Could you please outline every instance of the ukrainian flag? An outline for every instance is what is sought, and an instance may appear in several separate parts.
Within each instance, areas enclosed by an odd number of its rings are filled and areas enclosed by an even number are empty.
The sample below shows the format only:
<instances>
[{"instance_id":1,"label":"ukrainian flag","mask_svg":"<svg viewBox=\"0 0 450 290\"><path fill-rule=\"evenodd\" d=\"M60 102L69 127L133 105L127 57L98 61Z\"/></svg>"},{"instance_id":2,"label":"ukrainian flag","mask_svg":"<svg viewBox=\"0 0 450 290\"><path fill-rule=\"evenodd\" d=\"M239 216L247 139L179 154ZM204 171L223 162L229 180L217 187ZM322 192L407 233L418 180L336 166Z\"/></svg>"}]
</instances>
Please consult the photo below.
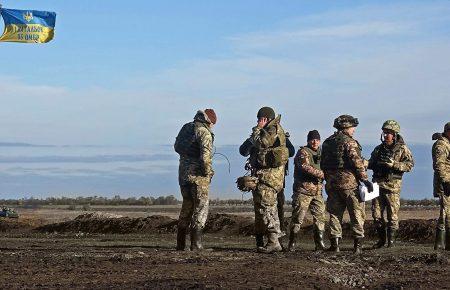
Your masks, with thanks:
<instances>
[{"instance_id":1,"label":"ukrainian flag","mask_svg":"<svg viewBox=\"0 0 450 290\"><path fill-rule=\"evenodd\" d=\"M1 8L1 15L4 19L5 27L3 34L0 38L0 41L7 42L38 43L45 43L51 41L54 36L54 30L56 18L56 13L43 11L27 10L5 9Z\"/></svg>"}]
</instances>

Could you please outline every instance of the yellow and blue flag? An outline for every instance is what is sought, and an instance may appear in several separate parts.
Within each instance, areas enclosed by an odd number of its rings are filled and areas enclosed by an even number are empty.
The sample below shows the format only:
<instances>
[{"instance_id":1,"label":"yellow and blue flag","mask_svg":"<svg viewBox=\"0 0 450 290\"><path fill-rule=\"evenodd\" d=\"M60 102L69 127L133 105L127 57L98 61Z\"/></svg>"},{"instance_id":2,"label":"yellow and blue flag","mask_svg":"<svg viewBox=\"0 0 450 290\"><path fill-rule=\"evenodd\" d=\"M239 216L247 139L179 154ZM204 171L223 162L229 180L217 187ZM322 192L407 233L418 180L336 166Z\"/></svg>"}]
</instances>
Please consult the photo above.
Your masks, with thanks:
<instances>
[{"instance_id":1,"label":"yellow and blue flag","mask_svg":"<svg viewBox=\"0 0 450 290\"><path fill-rule=\"evenodd\" d=\"M31 10L21 10L0 8L0 13L4 20L5 26L4 32L0 37L0 41L7 42L38 43L45 43L51 41L54 36L54 30L56 18L56 13L52 12Z\"/></svg>"}]
</instances>

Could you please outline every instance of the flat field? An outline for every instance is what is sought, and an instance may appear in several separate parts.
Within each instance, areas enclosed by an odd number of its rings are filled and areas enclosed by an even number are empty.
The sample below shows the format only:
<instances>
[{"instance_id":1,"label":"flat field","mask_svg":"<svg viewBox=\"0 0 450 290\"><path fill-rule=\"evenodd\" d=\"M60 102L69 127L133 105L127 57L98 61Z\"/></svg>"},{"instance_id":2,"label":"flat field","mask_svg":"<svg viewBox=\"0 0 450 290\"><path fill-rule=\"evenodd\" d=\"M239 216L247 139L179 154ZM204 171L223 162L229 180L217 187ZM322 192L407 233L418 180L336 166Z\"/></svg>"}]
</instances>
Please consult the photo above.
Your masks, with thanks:
<instances>
[{"instance_id":1,"label":"flat field","mask_svg":"<svg viewBox=\"0 0 450 290\"><path fill-rule=\"evenodd\" d=\"M206 248L203 252L175 251L176 219L179 206L126 207L97 207L88 212L79 210L70 210L63 206L34 209L19 209L20 219L0 219L0 255L2 288L54 288L65 289L74 288L97 289L197 288L201 289L272 288L334 289L357 288L382 289L449 289L450 252L433 250L434 220L438 214L438 208L402 208L399 241L395 247L372 251L373 231L369 210L367 214L367 237L362 255L353 255L348 224L344 225L345 236L341 253L315 252L312 240L311 217L306 221L299 250L293 253L259 254L254 249L254 239L252 235L252 209L248 207L212 207L204 241Z\"/></svg>"}]
</instances>

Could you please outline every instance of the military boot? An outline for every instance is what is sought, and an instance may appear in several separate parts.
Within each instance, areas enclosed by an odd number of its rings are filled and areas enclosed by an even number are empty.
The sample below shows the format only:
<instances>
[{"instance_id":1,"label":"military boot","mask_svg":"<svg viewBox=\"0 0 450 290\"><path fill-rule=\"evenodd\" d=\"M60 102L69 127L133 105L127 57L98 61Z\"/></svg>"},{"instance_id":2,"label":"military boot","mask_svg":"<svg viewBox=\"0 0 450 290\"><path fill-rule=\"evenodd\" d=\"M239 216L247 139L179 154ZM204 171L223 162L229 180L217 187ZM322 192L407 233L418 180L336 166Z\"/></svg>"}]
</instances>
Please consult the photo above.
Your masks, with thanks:
<instances>
[{"instance_id":1,"label":"military boot","mask_svg":"<svg viewBox=\"0 0 450 290\"><path fill-rule=\"evenodd\" d=\"M202 230L200 229L191 229L191 245L190 247L191 251L198 251L203 250L202 239Z\"/></svg>"},{"instance_id":2,"label":"military boot","mask_svg":"<svg viewBox=\"0 0 450 290\"><path fill-rule=\"evenodd\" d=\"M288 247L288 251L293 252L295 251L296 243L298 241L299 233L298 231L297 233L292 230L290 232Z\"/></svg>"},{"instance_id":3,"label":"military boot","mask_svg":"<svg viewBox=\"0 0 450 290\"><path fill-rule=\"evenodd\" d=\"M434 246L434 250L444 249L445 245L445 231L438 229L436 229L436 234ZM448 241L447 242L448 244Z\"/></svg>"},{"instance_id":4,"label":"military boot","mask_svg":"<svg viewBox=\"0 0 450 290\"><path fill-rule=\"evenodd\" d=\"M446 251L450 251L450 228L446 228L445 239L445 249Z\"/></svg>"},{"instance_id":5,"label":"military boot","mask_svg":"<svg viewBox=\"0 0 450 290\"><path fill-rule=\"evenodd\" d=\"M321 251L325 250L325 246L323 238L324 232L322 231L316 230L315 229L314 234L315 250L317 251Z\"/></svg>"},{"instance_id":6,"label":"military boot","mask_svg":"<svg viewBox=\"0 0 450 290\"><path fill-rule=\"evenodd\" d=\"M176 250L179 251L184 251L186 246L186 229L184 228L178 228L177 233L177 243Z\"/></svg>"},{"instance_id":7,"label":"military boot","mask_svg":"<svg viewBox=\"0 0 450 290\"><path fill-rule=\"evenodd\" d=\"M259 247L263 247L264 245L264 235L262 234L256 234L255 237L256 242L256 246L257 248Z\"/></svg>"},{"instance_id":8,"label":"military boot","mask_svg":"<svg viewBox=\"0 0 450 290\"><path fill-rule=\"evenodd\" d=\"M330 238L330 248L329 246L328 251L335 252L340 252L339 245L339 238L337 237L334 237Z\"/></svg>"},{"instance_id":9,"label":"military boot","mask_svg":"<svg viewBox=\"0 0 450 290\"><path fill-rule=\"evenodd\" d=\"M395 229L389 228L387 231L387 241L388 239L387 247L394 247L395 245L396 238L397 234L397 230Z\"/></svg>"},{"instance_id":10,"label":"military boot","mask_svg":"<svg viewBox=\"0 0 450 290\"><path fill-rule=\"evenodd\" d=\"M357 254L361 254L362 252L362 238L355 238L354 241L354 253Z\"/></svg>"},{"instance_id":11,"label":"military boot","mask_svg":"<svg viewBox=\"0 0 450 290\"><path fill-rule=\"evenodd\" d=\"M373 246L374 249L378 249L384 247L384 246L386 243L386 231L385 227L378 227L377 230L378 238L378 242L374 245Z\"/></svg>"},{"instance_id":12,"label":"military boot","mask_svg":"<svg viewBox=\"0 0 450 290\"><path fill-rule=\"evenodd\" d=\"M268 241L265 247L259 247L257 250L258 252L263 253L269 253L278 252L282 251L282 248L279 242L277 233L269 233L268 236Z\"/></svg>"}]
</instances>

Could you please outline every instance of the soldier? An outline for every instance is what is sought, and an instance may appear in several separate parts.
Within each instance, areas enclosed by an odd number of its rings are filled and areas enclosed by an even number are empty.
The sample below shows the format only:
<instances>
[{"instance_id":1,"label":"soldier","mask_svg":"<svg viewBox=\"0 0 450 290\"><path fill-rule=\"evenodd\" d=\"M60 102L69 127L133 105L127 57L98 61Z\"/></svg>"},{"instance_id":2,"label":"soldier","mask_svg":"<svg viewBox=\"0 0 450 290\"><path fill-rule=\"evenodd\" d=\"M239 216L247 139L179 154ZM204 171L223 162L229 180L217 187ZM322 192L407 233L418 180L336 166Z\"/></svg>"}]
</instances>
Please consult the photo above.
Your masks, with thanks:
<instances>
[{"instance_id":1,"label":"soldier","mask_svg":"<svg viewBox=\"0 0 450 290\"><path fill-rule=\"evenodd\" d=\"M280 223L280 229L283 235L286 230L284 224L284 212L285 196L284 192L285 184L285 179L283 182L283 187L277 194L277 206L278 216ZM252 145L249 137L244 143L240 146L239 151L242 156L246 157L250 155L252 151L257 149ZM285 133L286 139L286 146L289 152L289 157L293 157L295 153L295 149L293 145L289 139L290 136L288 132ZM263 235L255 235L257 247L261 247L264 246ZM290 173L288 168L289 162L287 162L285 166L285 177ZM280 240L280 244L282 245Z\"/></svg>"},{"instance_id":2,"label":"soldier","mask_svg":"<svg viewBox=\"0 0 450 290\"><path fill-rule=\"evenodd\" d=\"M325 246L323 241L323 237L325 220L325 207L324 200L322 196L322 186L324 174L320 167L321 152L320 151L320 133L316 130L308 132L307 141L307 146L300 147L294 159L294 180L292 202L293 211L292 212L288 250L295 251L295 244L298 239L301 226L309 208L313 217L314 227L315 250L324 250Z\"/></svg>"},{"instance_id":3,"label":"soldier","mask_svg":"<svg viewBox=\"0 0 450 290\"><path fill-rule=\"evenodd\" d=\"M362 239L364 236L364 225L365 215L364 202L361 200L358 189L359 181L363 182L368 188L370 192L373 191L373 185L368 179L364 160L361 156L361 147L357 141L352 137L357 125L359 124L358 119L348 115L342 115L334 120L334 126L338 131L324 141L322 148L322 152L321 167L324 172L326 183L326 191L328 195L327 204L327 209L330 214L330 251L339 252L339 241L342 237L342 229L341 225L345 209L348 209L354 240L354 253L361 253L362 249Z\"/></svg>"},{"instance_id":4,"label":"soldier","mask_svg":"<svg viewBox=\"0 0 450 290\"><path fill-rule=\"evenodd\" d=\"M398 218L398 214L400 207L400 195L403 173L411 171L414 165L414 161L411 152L405 143L400 133L400 125L394 120L387 120L382 127L382 143L375 148L371 155L368 168L373 170L373 182L377 182L380 188L380 196L372 200L372 215L377 231L379 240L374 246L374 248L380 248L384 246L386 242L386 227L387 229L387 246L391 248L394 244L399 226ZM387 217L387 225L384 218L384 213L385 209Z\"/></svg>"},{"instance_id":5,"label":"soldier","mask_svg":"<svg viewBox=\"0 0 450 290\"><path fill-rule=\"evenodd\" d=\"M277 195L283 188L285 173L285 164L287 163L289 154L286 145L286 135L280 123L281 115L276 116L273 109L269 107L262 107L257 114L257 126L253 127L251 137L239 148L243 154L246 148L251 148L250 152L249 163L251 171L251 175L257 178L257 186L252 190L255 214L255 233L257 241L257 251L268 253L283 250L278 240L281 235L280 224L277 208ZM264 246L263 236L266 235L268 240L266 246Z\"/></svg>"},{"instance_id":6,"label":"soldier","mask_svg":"<svg viewBox=\"0 0 450 290\"><path fill-rule=\"evenodd\" d=\"M196 114L193 121L184 125L177 136L174 147L176 152L180 154L179 171L179 183L183 200L182 206L179 218L177 234L177 250L185 250L187 229L190 228L191 245L190 250L202 250L202 232L205 225L208 213L209 203L208 192L209 194L209 186L214 172L212 168L212 156L214 136L211 129L218 119L213 109L207 109L203 111L199 110Z\"/></svg>"},{"instance_id":7,"label":"soldier","mask_svg":"<svg viewBox=\"0 0 450 290\"><path fill-rule=\"evenodd\" d=\"M439 136L437 136L437 140L434 144L432 150L434 177L434 189L433 193L435 197L439 197L440 205L440 214L437 225L436 234L436 238L434 248L436 250L444 248L444 236L445 238L445 250L450 250L450 121L444 126L444 132Z\"/></svg>"}]
</instances>

